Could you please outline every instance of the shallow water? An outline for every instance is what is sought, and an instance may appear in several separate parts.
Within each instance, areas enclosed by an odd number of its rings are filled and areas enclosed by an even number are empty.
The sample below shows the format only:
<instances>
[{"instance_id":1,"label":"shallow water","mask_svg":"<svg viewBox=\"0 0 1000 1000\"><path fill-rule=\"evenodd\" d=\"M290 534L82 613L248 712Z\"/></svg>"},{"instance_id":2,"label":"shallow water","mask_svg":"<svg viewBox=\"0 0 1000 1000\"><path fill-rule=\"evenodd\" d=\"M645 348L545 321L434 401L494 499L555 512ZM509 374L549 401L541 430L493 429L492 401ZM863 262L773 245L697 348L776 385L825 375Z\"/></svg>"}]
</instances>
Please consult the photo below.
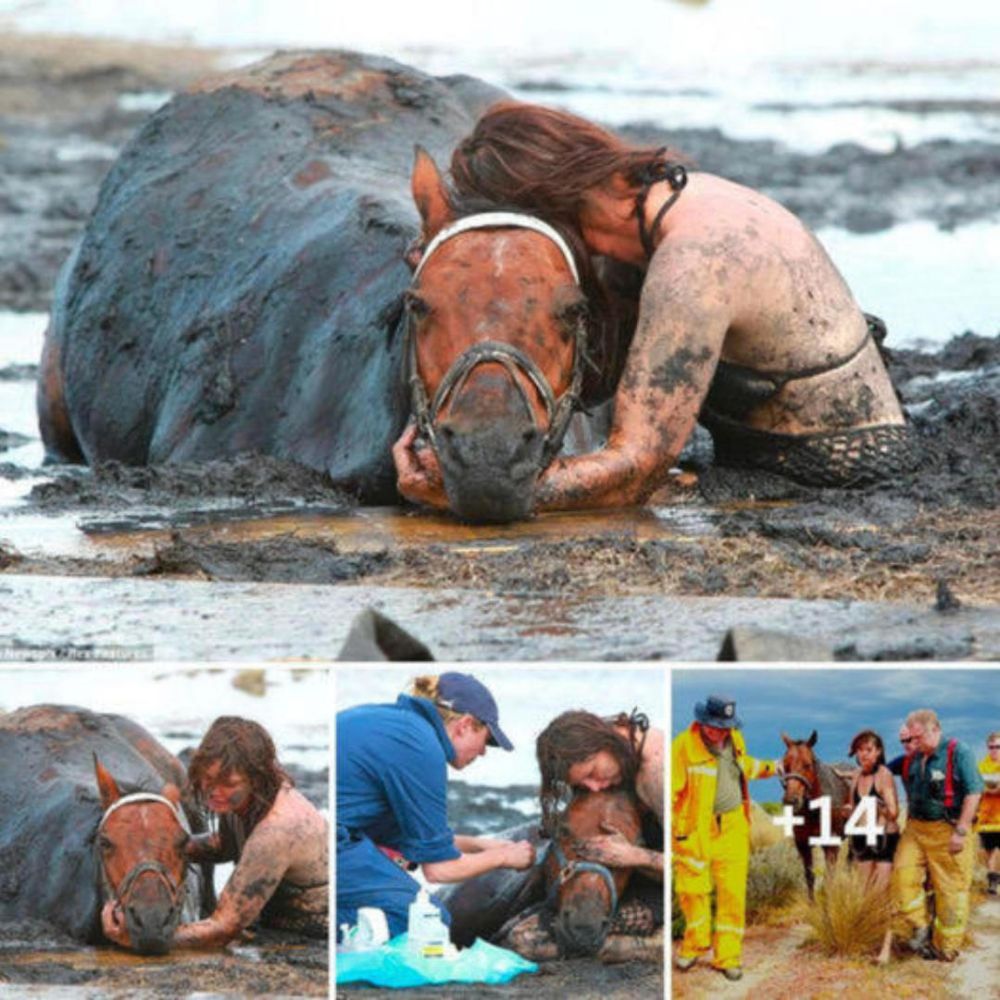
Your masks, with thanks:
<instances>
[{"instance_id":1,"label":"shallow water","mask_svg":"<svg viewBox=\"0 0 1000 1000\"><path fill-rule=\"evenodd\" d=\"M141 653L157 660L203 660L256 661L330 659L338 654L354 617L368 606L380 609L427 644L438 660L619 660L660 658L689 661L714 660L728 628L740 626L779 630L809 638L864 659L876 654L915 659L931 655L950 658L1000 656L1000 621L991 609L963 609L949 616L903 604L840 601L646 595L604 596L501 595L482 591L364 585L336 586L30 576L8 573L0 578L0 655L39 659L86 655L88 644Z\"/></svg>"}]
</instances>

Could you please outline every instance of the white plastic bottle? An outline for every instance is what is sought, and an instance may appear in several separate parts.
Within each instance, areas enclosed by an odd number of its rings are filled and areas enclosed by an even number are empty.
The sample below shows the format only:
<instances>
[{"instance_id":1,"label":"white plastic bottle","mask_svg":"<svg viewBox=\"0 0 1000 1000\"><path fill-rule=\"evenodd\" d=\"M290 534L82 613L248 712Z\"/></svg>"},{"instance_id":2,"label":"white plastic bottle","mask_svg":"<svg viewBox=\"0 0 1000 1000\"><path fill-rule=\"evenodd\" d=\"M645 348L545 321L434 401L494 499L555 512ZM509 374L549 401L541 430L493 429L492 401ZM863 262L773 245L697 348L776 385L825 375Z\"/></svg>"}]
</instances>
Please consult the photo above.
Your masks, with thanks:
<instances>
[{"instance_id":1,"label":"white plastic bottle","mask_svg":"<svg viewBox=\"0 0 1000 1000\"><path fill-rule=\"evenodd\" d=\"M426 889L421 888L416 898L409 906L408 921L408 949L425 958L444 958L449 942L449 932L441 917L440 912L431 900Z\"/></svg>"}]
</instances>

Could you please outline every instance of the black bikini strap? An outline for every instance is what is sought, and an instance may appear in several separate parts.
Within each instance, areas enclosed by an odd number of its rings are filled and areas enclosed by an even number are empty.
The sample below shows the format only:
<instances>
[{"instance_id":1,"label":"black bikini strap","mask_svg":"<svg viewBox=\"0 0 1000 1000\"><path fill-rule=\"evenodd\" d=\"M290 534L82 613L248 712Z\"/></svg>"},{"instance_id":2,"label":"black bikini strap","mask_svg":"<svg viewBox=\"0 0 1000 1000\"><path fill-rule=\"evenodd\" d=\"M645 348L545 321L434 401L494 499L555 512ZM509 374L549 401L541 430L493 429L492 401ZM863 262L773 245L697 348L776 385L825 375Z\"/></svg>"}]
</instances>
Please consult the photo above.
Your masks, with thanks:
<instances>
[{"instance_id":1,"label":"black bikini strap","mask_svg":"<svg viewBox=\"0 0 1000 1000\"><path fill-rule=\"evenodd\" d=\"M664 216L677 200L688 180L687 171L683 165L659 159L667 148L663 147L654 154L656 158L647 167L642 180L642 188L636 197L635 208L640 242L647 257L651 257L655 249L654 239ZM660 208L650 226L645 225L645 206L651 186L662 181L668 181L673 191Z\"/></svg>"}]
</instances>

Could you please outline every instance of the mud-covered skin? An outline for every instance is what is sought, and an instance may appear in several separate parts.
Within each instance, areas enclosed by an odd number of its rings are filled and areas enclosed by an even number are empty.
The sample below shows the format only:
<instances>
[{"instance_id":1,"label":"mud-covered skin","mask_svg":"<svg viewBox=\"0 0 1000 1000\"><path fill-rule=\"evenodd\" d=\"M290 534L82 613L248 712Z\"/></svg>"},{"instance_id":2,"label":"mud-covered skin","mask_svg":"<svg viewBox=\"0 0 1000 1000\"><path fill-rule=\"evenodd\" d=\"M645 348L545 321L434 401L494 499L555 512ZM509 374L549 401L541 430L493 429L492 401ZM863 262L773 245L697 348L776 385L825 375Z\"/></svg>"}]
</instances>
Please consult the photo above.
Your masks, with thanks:
<instances>
[{"instance_id":1,"label":"mud-covered skin","mask_svg":"<svg viewBox=\"0 0 1000 1000\"><path fill-rule=\"evenodd\" d=\"M179 927L174 938L176 947L219 947L232 940L259 918L264 926L323 936L327 933L328 911L328 827L326 821L309 801L292 787L285 785L279 792L271 809L253 830L238 854L235 842L228 837L213 837L199 841L192 848L192 857L199 860L232 861L237 863L220 897L215 911L206 919Z\"/></svg>"},{"instance_id":2,"label":"mud-covered skin","mask_svg":"<svg viewBox=\"0 0 1000 1000\"><path fill-rule=\"evenodd\" d=\"M105 771L126 787L140 786L158 792L168 785L183 787L184 773L178 761L139 726L123 717L58 706L35 706L0 715L0 922L40 920L80 941L102 943L100 919L101 897L96 833L104 807L94 770L94 753L98 756ZM115 812L108 861L115 878L119 875L122 828L142 818L141 813L126 817L131 808ZM185 919L198 915L200 883L196 877L188 883L194 909ZM194 831L205 829L194 809L186 809ZM171 837L177 834L174 822L167 825Z\"/></svg>"},{"instance_id":3,"label":"mud-covered skin","mask_svg":"<svg viewBox=\"0 0 1000 1000\"><path fill-rule=\"evenodd\" d=\"M718 177L696 172L659 227L657 249L650 261L640 299L638 323L614 403L614 417L607 447L598 453L554 462L537 487L541 509L620 506L642 501L662 483L693 430L719 360L762 372L787 373L831 366L854 353L867 335L865 319L836 269L812 234L792 214L761 194ZM790 435L903 422L901 409L874 343L867 344L853 361L818 375L788 380L773 396L745 413L746 426ZM596 191L581 211L581 228L589 249L637 265L643 260L628 197ZM652 188L645 215L651 220L670 192L665 182Z\"/></svg>"},{"instance_id":4,"label":"mud-covered skin","mask_svg":"<svg viewBox=\"0 0 1000 1000\"><path fill-rule=\"evenodd\" d=\"M414 141L444 156L495 91L460 78L440 81L385 59L337 52L282 54L179 95L151 118L125 149L103 183L94 214L58 282L39 384L39 414L46 445L54 457L145 464L217 458L252 450L320 469L367 501L397 499L390 447L404 426L409 407L401 376L401 296L411 276L402 254L417 231L417 215L407 189Z\"/></svg>"}]
</instances>

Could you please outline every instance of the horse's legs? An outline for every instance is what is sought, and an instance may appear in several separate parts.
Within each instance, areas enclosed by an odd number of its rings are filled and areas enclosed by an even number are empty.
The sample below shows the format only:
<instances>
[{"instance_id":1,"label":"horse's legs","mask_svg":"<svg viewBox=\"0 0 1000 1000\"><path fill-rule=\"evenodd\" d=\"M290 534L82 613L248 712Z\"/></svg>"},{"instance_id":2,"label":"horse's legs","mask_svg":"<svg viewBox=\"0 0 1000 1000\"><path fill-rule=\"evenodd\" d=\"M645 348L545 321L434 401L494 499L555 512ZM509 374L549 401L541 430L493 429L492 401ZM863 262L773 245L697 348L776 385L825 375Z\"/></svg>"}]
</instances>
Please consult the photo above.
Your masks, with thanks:
<instances>
[{"instance_id":1,"label":"horse's legs","mask_svg":"<svg viewBox=\"0 0 1000 1000\"><path fill-rule=\"evenodd\" d=\"M539 905L523 912L510 920L503 926L494 939L498 945L511 949L523 957L536 961L547 961L559 958L559 946L549 928L541 920L542 905Z\"/></svg>"},{"instance_id":2,"label":"horse's legs","mask_svg":"<svg viewBox=\"0 0 1000 1000\"><path fill-rule=\"evenodd\" d=\"M796 848L802 861L808 896L809 900L812 901L814 897L814 883L815 879L813 869L812 850L807 838L796 839Z\"/></svg>"},{"instance_id":3,"label":"horse's legs","mask_svg":"<svg viewBox=\"0 0 1000 1000\"><path fill-rule=\"evenodd\" d=\"M662 961L664 942L664 928L661 927L651 935L643 936L620 934L609 934L597 956L603 963L611 964L629 961Z\"/></svg>"}]
</instances>

